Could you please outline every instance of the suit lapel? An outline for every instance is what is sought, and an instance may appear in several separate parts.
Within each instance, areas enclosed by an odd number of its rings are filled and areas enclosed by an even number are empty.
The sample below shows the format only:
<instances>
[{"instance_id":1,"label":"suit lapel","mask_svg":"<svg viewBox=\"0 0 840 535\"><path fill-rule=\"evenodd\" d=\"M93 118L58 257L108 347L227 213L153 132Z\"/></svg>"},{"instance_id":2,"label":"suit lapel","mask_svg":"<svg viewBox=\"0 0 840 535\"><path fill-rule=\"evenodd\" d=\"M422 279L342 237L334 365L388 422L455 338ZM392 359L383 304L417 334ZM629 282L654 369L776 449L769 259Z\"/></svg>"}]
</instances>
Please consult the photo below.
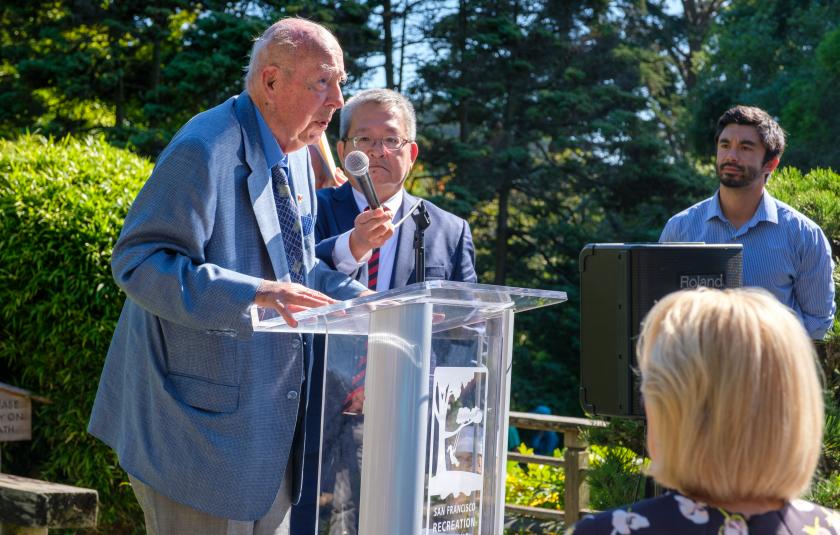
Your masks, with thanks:
<instances>
[{"instance_id":1,"label":"suit lapel","mask_svg":"<svg viewBox=\"0 0 840 535\"><path fill-rule=\"evenodd\" d=\"M395 255L394 267L392 273L390 288L400 288L408 285L409 281L416 281L415 270L415 266L414 249L413 244L416 225L412 217L408 217L398 230L399 234ZM399 220L407 214L407 210L412 207L417 200L417 198L405 192L403 198L402 204L396 219Z\"/></svg>"},{"instance_id":2,"label":"suit lapel","mask_svg":"<svg viewBox=\"0 0 840 535\"><path fill-rule=\"evenodd\" d=\"M245 159L251 170L247 180L249 193L258 227L266 247L276 278L288 277L288 272L285 251L280 242L282 237L272 191L266 162L261 143L254 106L247 92L243 92L235 101L236 114L242 130Z\"/></svg>"}]
</instances>

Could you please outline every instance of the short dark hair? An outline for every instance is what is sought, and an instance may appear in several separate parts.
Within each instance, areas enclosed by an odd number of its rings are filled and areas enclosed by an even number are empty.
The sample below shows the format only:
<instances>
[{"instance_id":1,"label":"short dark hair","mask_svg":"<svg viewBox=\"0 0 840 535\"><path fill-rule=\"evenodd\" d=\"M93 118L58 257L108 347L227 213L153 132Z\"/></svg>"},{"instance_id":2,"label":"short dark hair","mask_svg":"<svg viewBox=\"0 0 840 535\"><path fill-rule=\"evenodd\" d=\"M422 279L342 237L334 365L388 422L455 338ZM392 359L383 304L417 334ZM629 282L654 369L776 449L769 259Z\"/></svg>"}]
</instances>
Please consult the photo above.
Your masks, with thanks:
<instances>
[{"instance_id":1,"label":"short dark hair","mask_svg":"<svg viewBox=\"0 0 840 535\"><path fill-rule=\"evenodd\" d=\"M727 110L718 120L714 141L716 146L723 130L730 124L746 125L755 127L761 141L766 151L764 163L781 156L785 148L785 133L777 122L765 111L756 107L738 105Z\"/></svg>"}]
</instances>

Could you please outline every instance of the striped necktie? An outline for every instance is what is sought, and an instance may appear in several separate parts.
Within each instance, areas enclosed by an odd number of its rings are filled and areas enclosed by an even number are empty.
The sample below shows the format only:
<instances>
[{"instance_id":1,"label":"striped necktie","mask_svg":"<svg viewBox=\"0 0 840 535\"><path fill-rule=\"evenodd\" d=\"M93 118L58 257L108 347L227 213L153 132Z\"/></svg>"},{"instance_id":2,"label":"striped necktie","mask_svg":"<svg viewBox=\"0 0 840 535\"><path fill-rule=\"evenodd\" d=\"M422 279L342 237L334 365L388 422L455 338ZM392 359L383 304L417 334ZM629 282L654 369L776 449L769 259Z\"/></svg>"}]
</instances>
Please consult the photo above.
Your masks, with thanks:
<instances>
[{"instance_id":1,"label":"striped necktie","mask_svg":"<svg viewBox=\"0 0 840 535\"><path fill-rule=\"evenodd\" d=\"M368 261L368 288L372 290L376 291L377 287L380 252L380 248L374 248Z\"/></svg>"},{"instance_id":2,"label":"striped necktie","mask_svg":"<svg viewBox=\"0 0 840 535\"><path fill-rule=\"evenodd\" d=\"M302 236L301 224L298 209L291 192L286 171L279 164L275 164L271 169L273 192L280 226L282 234L282 239L289 269L290 278L293 283L305 284L303 259Z\"/></svg>"}]
</instances>

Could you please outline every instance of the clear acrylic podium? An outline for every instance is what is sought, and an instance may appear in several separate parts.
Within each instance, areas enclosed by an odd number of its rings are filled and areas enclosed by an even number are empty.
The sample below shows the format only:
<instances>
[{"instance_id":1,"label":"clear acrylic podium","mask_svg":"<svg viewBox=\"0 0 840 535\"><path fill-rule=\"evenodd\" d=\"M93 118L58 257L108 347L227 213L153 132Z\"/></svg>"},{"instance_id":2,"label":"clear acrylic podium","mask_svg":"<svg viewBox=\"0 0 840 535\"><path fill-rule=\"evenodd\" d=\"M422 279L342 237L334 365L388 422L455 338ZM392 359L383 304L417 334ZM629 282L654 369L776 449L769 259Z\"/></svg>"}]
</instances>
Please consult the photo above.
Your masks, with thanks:
<instances>
[{"instance_id":1,"label":"clear acrylic podium","mask_svg":"<svg viewBox=\"0 0 840 535\"><path fill-rule=\"evenodd\" d=\"M273 311L251 309L255 331L325 333L326 353L319 476L318 534L409 535L444 534L501 534L504 517L504 493L514 313L566 301L566 293L560 292L442 281L429 281L296 314L299 326L292 330Z\"/></svg>"}]
</instances>

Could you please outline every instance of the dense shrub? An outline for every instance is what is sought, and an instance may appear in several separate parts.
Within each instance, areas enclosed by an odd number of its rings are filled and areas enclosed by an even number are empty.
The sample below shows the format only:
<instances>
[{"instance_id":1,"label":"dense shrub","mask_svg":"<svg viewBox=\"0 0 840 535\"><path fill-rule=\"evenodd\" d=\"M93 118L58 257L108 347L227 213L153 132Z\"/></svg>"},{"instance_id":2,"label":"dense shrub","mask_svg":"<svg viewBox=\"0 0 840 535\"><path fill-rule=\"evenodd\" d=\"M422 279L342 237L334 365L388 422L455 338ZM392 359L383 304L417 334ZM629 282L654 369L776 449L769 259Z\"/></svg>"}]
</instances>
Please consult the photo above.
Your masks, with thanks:
<instances>
[{"instance_id":1,"label":"dense shrub","mask_svg":"<svg viewBox=\"0 0 840 535\"><path fill-rule=\"evenodd\" d=\"M816 222L822 228L832 245L835 257L840 255L840 175L829 169L813 169L805 174L793 167L785 167L771 177L767 187L774 197L792 206Z\"/></svg>"},{"instance_id":2,"label":"dense shrub","mask_svg":"<svg viewBox=\"0 0 840 535\"><path fill-rule=\"evenodd\" d=\"M101 138L80 140L68 138L56 142L37 136L26 136L14 141L0 140L0 374L1 380L49 398L53 403L34 406L33 441L3 445L3 471L97 489L100 497L100 530L105 533L132 533L141 525L141 517L124 474L111 450L85 432L102 365L124 297L111 279L110 255L128 207L151 170L151 162L110 146Z\"/></svg>"},{"instance_id":3,"label":"dense shrub","mask_svg":"<svg viewBox=\"0 0 840 535\"><path fill-rule=\"evenodd\" d=\"M638 456L633 450L620 446L601 446L592 444L589 451L590 468L587 474L587 480L590 486L590 507L594 510L605 510L625 505L641 499L644 493L644 479L642 475L642 467L646 461L643 457Z\"/></svg>"},{"instance_id":4,"label":"dense shrub","mask_svg":"<svg viewBox=\"0 0 840 535\"><path fill-rule=\"evenodd\" d=\"M565 487L565 475L561 467L537 464L522 464L508 460L506 476L506 491L505 498L507 503L561 510L563 506ZM521 443L517 451L522 454L533 455L534 450ZM556 449L552 455L558 458L562 457L562 450Z\"/></svg>"}]
</instances>

